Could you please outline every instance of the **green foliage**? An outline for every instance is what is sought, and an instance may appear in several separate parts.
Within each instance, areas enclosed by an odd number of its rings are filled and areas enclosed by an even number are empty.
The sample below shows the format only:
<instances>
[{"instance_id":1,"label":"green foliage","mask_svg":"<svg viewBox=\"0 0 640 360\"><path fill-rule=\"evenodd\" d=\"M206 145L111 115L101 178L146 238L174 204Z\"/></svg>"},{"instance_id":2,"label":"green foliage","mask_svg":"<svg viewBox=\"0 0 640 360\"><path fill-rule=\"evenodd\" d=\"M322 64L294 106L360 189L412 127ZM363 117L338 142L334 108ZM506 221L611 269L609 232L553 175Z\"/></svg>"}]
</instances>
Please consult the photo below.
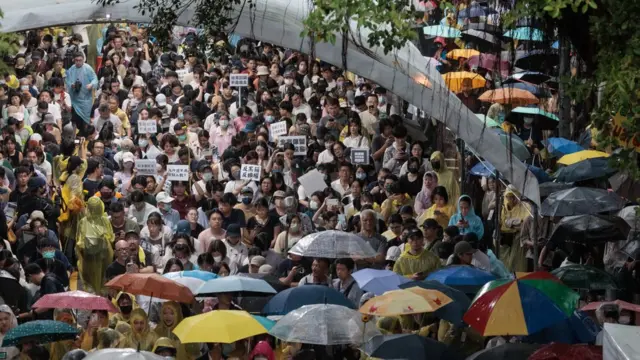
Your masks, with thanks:
<instances>
[{"instance_id":1,"label":"green foliage","mask_svg":"<svg viewBox=\"0 0 640 360\"><path fill-rule=\"evenodd\" d=\"M4 56L8 55L12 55L16 54L19 48L18 38L16 34L10 33L4 33L0 32L0 74L8 71L11 72L11 68L3 60ZM0 8L0 19L4 16L2 11Z\"/></svg>"}]
</instances>

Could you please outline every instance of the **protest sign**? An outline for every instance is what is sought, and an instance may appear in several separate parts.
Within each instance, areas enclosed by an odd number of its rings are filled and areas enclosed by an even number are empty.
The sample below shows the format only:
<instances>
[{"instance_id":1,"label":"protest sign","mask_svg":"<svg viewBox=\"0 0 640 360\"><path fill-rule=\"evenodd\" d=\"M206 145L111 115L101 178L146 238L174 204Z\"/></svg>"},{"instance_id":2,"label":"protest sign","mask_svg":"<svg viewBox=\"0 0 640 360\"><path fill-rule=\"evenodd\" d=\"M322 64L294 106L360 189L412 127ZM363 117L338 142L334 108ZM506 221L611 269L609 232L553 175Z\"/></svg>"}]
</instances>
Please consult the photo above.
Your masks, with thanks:
<instances>
[{"instance_id":1,"label":"protest sign","mask_svg":"<svg viewBox=\"0 0 640 360\"><path fill-rule=\"evenodd\" d=\"M182 83L184 82L185 75L189 72L185 69L179 69L175 71L178 76L178 80Z\"/></svg>"},{"instance_id":2,"label":"protest sign","mask_svg":"<svg viewBox=\"0 0 640 360\"><path fill-rule=\"evenodd\" d=\"M171 165L167 165L167 180L172 181L189 181L189 165L175 165L169 164Z\"/></svg>"},{"instance_id":3,"label":"protest sign","mask_svg":"<svg viewBox=\"0 0 640 360\"><path fill-rule=\"evenodd\" d=\"M275 123L271 124L269 129L270 131L271 137L275 139L277 136L286 135L287 133L287 122L285 121Z\"/></svg>"},{"instance_id":4,"label":"protest sign","mask_svg":"<svg viewBox=\"0 0 640 360\"><path fill-rule=\"evenodd\" d=\"M278 139L278 148L282 148L285 143L291 143L294 145L295 149L294 155L303 155L303 156L307 154L307 140L305 136L280 136Z\"/></svg>"},{"instance_id":5,"label":"protest sign","mask_svg":"<svg viewBox=\"0 0 640 360\"><path fill-rule=\"evenodd\" d=\"M229 77L229 85L232 87L247 87L249 84L249 78L248 74L230 74Z\"/></svg>"},{"instance_id":6,"label":"protest sign","mask_svg":"<svg viewBox=\"0 0 640 360\"><path fill-rule=\"evenodd\" d=\"M370 152L369 148L351 148L350 153L350 160L353 165L367 165L369 164Z\"/></svg>"},{"instance_id":7,"label":"protest sign","mask_svg":"<svg viewBox=\"0 0 640 360\"><path fill-rule=\"evenodd\" d=\"M241 166L241 174L240 179L243 180L254 180L259 182L261 177L261 166L259 165L243 164Z\"/></svg>"},{"instance_id":8,"label":"protest sign","mask_svg":"<svg viewBox=\"0 0 640 360\"><path fill-rule=\"evenodd\" d=\"M157 122L154 120L138 120L138 133L141 134L156 134L157 132Z\"/></svg>"},{"instance_id":9,"label":"protest sign","mask_svg":"<svg viewBox=\"0 0 640 360\"><path fill-rule=\"evenodd\" d=\"M141 159L137 159L136 161L135 159L135 168L137 171L137 175L153 176L156 175L156 160Z\"/></svg>"},{"instance_id":10,"label":"protest sign","mask_svg":"<svg viewBox=\"0 0 640 360\"><path fill-rule=\"evenodd\" d=\"M298 178L299 183L303 186L306 196L310 198L312 193L319 191L324 191L327 186L324 180L324 175L315 169L310 171L302 176Z\"/></svg>"}]
</instances>

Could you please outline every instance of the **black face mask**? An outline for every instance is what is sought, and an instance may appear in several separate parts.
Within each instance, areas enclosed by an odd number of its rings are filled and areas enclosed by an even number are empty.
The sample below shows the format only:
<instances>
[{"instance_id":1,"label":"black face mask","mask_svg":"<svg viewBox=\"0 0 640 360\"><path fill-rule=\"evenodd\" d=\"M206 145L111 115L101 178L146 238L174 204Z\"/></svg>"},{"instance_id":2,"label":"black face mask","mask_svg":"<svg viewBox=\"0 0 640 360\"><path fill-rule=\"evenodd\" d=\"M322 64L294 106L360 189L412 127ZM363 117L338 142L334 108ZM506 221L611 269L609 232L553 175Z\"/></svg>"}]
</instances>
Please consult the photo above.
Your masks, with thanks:
<instances>
[{"instance_id":1,"label":"black face mask","mask_svg":"<svg viewBox=\"0 0 640 360\"><path fill-rule=\"evenodd\" d=\"M410 173L414 174L418 173L419 169L420 168L414 167L409 167L408 170Z\"/></svg>"},{"instance_id":2,"label":"black face mask","mask_svg":"<svg viewBox=\"0 0 640 360\"><path fill-rule=\"evenodd\" d=\"M127 305L125 306L120 306L120 309L123 314L128 314L132 312L132 305Z\"/></svg>"},{"instance_id":3,"label":"black face mask","mask_svg":"<svg viewBox=\"0 0 640 360\"><path fill-rule=\"evenodd\" d=\"M432 168L437 171L438 170L440 169L440 163L438 162L432 162Z\"/></svg>"},{"instance_id":4,"label":"black face mask","mask_svg":"<svg viewBox=\"0 0 640 360\"><path fill-rule=\"evenodd\" d=\"M185 251L187 248L188 247L184 244L177 244L174 246L174 250L179 251Z\"/></svg>"}]
</instances>

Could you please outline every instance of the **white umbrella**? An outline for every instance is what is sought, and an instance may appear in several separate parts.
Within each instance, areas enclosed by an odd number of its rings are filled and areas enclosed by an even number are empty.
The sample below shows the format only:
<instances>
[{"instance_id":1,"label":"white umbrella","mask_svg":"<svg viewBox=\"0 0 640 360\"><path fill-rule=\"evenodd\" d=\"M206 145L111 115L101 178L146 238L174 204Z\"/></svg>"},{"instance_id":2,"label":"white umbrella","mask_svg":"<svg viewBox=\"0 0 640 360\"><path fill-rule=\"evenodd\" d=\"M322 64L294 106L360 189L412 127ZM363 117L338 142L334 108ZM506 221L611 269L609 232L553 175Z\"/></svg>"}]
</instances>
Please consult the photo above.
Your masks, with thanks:
<instances>
[{"instance_id":1,"label":"white umbrella","mask_svg":"<svg viewBox=\"0 0 640 360\"><path fill-rule=\"evenodd\" d=\"M315 304L313 305L306 305L290 312L279 320L270 330L269 334L284 341L308 344L323 345L335 345L358 344L364 343L373 337L381 334L374 322L366 323L362 322L362 314L356 311L340 305L326 304Z\"/></svg>"},{"instance_id":2,"label":"white umbrella","mask_svg":"<svg viewBox=\"0 0 640 360\"><path fill-rule=\"evenodd\" d=\"M157 355L147 351L139 351L132 349L122 349L108 348L89 353L84 359L87 360L166 360L166 358L162 356Z\"/></svg>"},{"instance_id":3,"label":"white umbrella","mask_svg":"<svg viewBox=\"0 0 640 360\"><path fill-rule=\"evenodd\" d=\"M378 254L363 238L355 234L340 231L330 230L310 234L299 240L288 252L301 256L310 257L338 258L353 257L369 258L374 257Z\"/></svg>"}]
</instances>

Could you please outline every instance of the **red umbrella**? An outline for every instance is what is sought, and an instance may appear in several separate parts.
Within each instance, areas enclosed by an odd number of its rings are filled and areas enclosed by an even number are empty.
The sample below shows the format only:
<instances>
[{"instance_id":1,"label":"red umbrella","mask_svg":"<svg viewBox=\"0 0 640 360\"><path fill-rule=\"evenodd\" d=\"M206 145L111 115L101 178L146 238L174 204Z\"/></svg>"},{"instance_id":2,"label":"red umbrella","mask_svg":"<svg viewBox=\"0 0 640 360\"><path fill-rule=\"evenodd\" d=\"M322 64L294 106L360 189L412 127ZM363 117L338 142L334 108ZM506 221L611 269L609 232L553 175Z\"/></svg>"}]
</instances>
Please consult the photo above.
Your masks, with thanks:
<instances>
[{"instance_id":1,"label":"red umbrella","mask_svg":"<svg viewBox=\"0 0 640 360\"><path fill-rule=\"evenodd\" d=\"M100 310L104 310L109 312L116 313L120 311L107 298L81 291L70 291L60 293L48 294L40 298L32 307L36 308L59 309Z\"/></svg>"},{"instance_id":2,"label":"red umbrella","mask_svg":"<svg viewBox=\"0 0 640 360\"><path fill-rule=\"evenodd\" d=\"M560 343L552 343L541 348L529 356L528 360L573 360L577 359L584 360L603 360L603 350L601 346L597 346L582 344L572 345Z\"/></svg>"},{"instance_id":3,"label":"red umbrella","mask_svg":"<svg viewBox=\"0 0 640 360\"><path fill-rule=\"evenodd\" d=\"M507 77L510 71L510 66L509 61L501 60L498 56L491 54L483 54L470 57L467 62L470 67L478 67L486 69L490 71L498 72Z\"/></svg>"},{"instance_id":4,"label":"red umbrella","mask_svg":"<svg viewBox=\"0 0 640 360\"><path fill-rule=\"evenodd\" d=\"M185 286L177 282L154 273L150 274L145 274L136 273L132 274L124 274L117 276L105 284L106 287L126 292L135 295L145 295L151 297L162 299L171 300L183 303L191 303L194 299L193 293Z\"/></svg>"}]
</instances>

